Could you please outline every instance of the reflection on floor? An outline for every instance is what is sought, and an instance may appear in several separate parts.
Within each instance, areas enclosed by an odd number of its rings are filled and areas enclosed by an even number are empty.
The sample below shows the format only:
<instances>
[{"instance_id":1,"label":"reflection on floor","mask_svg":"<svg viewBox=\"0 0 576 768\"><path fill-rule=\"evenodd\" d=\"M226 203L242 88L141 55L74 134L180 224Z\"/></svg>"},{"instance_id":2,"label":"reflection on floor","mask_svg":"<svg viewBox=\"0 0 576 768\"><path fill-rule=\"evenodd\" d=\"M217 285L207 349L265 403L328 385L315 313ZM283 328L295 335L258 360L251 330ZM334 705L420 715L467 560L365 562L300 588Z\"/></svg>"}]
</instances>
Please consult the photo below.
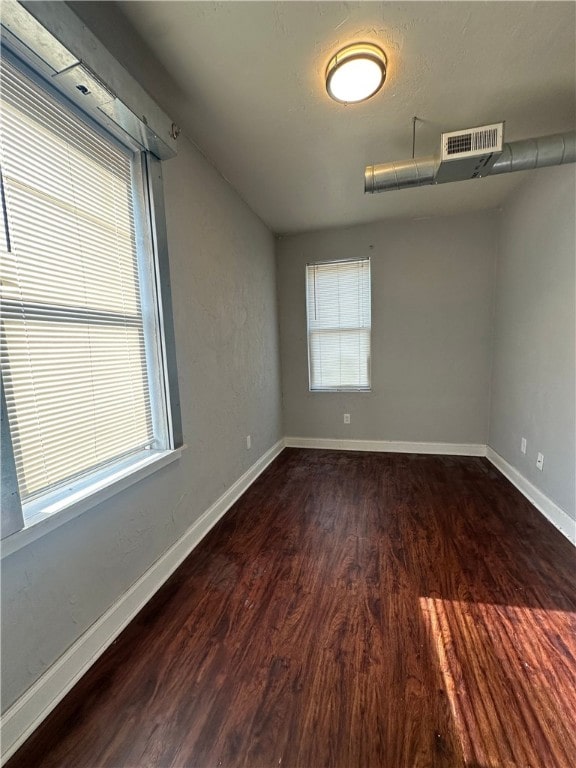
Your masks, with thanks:
<instances>
[{"instance_id":1,"label":"reflection on floor","mask_svg":"<svg viewBox=\"0 0 576 768\"><path fill-rule=\"evenodd\" d=\"M570 725L570 713L576 713L576 679L574 661L561 638L573 638L574 615L567 612L519 606L490 605L429 598L420 598L421 611L428 630L431 645L436 651L444 689L448 697L465 764L510 767L543 765L542 758L547 754L551 765L571 765L575 758L573 729ZM572 687L566 688L566 681L572 679Z\"/></svg>"},{"instance_id":2,"label":"reflection on floor","mask_svg":"<svg viewBox=\"0 0 576 768\"><path fill-rule=\"evenodd\" d=\"M576 763L576 600L574 548L485 459L286 449L253 485L12 760L8 768L217 768L321 768L572 768Z\"/></svg>"}]
</instances>

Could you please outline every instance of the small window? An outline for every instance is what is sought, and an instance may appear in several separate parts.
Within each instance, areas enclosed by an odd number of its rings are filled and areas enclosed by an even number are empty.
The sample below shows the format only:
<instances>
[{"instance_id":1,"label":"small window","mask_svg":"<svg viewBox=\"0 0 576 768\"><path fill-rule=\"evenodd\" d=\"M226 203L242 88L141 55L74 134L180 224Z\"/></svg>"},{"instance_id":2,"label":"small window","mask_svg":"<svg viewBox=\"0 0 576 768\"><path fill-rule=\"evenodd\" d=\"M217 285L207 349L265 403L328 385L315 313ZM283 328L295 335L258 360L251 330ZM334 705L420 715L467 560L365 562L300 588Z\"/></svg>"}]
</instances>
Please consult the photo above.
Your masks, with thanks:
<instances>
[{"instance_id":1,"label":"small window","mask_svg":"<svg viewBox=\"0 0 576 768\"><path fill-rule=\"evenodd\" d=\"M309 372L309 387L311 391L370 390L371 301L370 276L370 259L355 260L309 264L306 269Z\"/></svg>"},{"instance_id":2,"label":"small window","mask_svg":"<svg viewBox=\"0 0 576 768\"><path fill-rule=\"evenodd\" d=\"M2 61L1 203L2 295L1 350L2 380L16 477L26 525L31 523L46 500L72 491L75 483L110 472L119 466L173 446L170 433L155 273L145 179L146 154L123 144L7 60Z\"/></svg>"}]
</instances>

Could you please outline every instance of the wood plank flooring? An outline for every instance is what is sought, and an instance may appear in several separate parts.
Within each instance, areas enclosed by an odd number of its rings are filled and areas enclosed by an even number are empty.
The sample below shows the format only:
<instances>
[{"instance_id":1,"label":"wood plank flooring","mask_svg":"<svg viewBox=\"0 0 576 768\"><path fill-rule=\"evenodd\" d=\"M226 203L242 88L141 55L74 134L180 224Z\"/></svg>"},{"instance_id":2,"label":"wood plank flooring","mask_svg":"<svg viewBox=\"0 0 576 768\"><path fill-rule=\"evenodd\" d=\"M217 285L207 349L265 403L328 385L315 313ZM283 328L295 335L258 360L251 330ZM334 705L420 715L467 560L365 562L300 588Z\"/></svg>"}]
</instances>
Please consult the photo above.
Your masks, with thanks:
<instances>
[{"instance_id":1,"label":"wood plank flooring","mask_svg":"<svg viewBox=\"0 0 576 768\"><path fill-rule=\"evenodd\" d=\"M576 764L576 623L575 550L485 459L286 449L206 538L130 626L9 763L9 768L153 768L322 768L570 768Z\"/></svg>"}]
</instances>

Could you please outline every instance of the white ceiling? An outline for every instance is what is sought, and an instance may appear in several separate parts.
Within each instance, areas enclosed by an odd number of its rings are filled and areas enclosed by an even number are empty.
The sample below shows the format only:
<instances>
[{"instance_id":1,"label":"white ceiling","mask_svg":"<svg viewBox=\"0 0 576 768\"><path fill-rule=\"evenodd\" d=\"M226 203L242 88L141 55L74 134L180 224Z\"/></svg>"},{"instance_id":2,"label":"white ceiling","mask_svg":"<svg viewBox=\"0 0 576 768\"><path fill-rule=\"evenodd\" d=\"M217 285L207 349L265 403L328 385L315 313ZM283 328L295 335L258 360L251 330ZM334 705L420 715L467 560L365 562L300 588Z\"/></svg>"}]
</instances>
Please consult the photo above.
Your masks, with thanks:
<instances>
[{"instance_id":1,"label":"white ceiling","mask_svg":"<svg viewBox=\"0 0 576 768\"><path fill-rule=\"evenodd\" d=\"M119 7L185 93L177 117L186 133L197 143L253 209L274 232L283 233L365 222L390 217L418 217L496 207L527 177L524 173L369 196L363 193L364 165L410 158L412 149L412 115L418 115L416 155L437 152L440 132L506 120L505 136L508 141L571 129L576 121L575 3L569 2L119 2ZM345 106L331 101L324 89L324 70L333 52L353 40L380 43L388 57L388 78L380 93L367 103Z\"/></svg>"}]
</instances>

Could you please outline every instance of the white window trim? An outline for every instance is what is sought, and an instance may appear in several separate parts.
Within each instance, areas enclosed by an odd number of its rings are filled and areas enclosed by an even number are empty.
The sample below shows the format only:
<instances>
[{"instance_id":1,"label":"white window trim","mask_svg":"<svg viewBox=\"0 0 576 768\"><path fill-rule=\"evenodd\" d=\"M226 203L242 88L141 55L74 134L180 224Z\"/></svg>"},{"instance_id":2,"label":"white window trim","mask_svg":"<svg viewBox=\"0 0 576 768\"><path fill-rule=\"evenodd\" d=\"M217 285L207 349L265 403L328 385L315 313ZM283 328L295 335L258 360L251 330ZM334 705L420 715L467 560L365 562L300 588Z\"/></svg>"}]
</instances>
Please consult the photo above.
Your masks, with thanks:
<instances>
[{"instance_id":1,"label":"white window trim","mask_svg":"<svg viewBox=\"0 0 576 768\"><path fill-rule=\"evenodd\" d=\"M155 355L162 360L155 378L157 396L162 389L166 421L165 448L158 450L147 450L121 458L79 478L75 478L52 492L43 495L22 505L23 527L0 541L0 559L8 556L164 467L179 459L187 445L183 444L173 323L161 163L150 150L142 152L142 146L133 145L141 157L142 187L146 189L146 194L138 199L139 214L145 220L144 227L149 230L152 239L150 256L154 263L152 280L156 286L155 300L159 335ZM19 60L26 72L45 87L45 78L25 61ZM124 136L122 144L131 146L131 141ZM96 130L110 129L104 120L103 125Z\"/></svg>"},{"instance_id":2,"label":"white window trim","mask_svg":"<svg viewBox=\"0 0 576 768\"><path fill-rule=\"evenodd\" d=\"M311 333L309 325L308 310L308 282L306 276L305 280L306 302L306 329L308 390L309 394L347 393L370 394L373 389L372 385L371 354L369 361L369 383L368 387L349 386L313 388L311 382L311 364L312 366L310 343L310 337ZM344 263L367 260L371 265L371 261L369 257L357 257L353 258L330 259L311 262L306 264L306 268L319 265ZM372 325L370 325L370 350L372 347ZM371 276L370 278L370 292L372 291ZM338 327L333 330L343 330ZM356 327L350 329L355 331Z\"/></svg>"},{"instance_id":3,"label":"white window trim","mask_svg":"<svg viewBox=\"0 0 576 768\"><path fill-rule=\"evenodd\" d=\"M152 474L179 459L187 446L183 445L176 449L161 451L144 451L107 466L98 472L93 473L89 478L80 480L38 500L25 504L25 527L2 540L0 547L0 553L2 559L24 547Z\"/></svg>"}]
</instances>

